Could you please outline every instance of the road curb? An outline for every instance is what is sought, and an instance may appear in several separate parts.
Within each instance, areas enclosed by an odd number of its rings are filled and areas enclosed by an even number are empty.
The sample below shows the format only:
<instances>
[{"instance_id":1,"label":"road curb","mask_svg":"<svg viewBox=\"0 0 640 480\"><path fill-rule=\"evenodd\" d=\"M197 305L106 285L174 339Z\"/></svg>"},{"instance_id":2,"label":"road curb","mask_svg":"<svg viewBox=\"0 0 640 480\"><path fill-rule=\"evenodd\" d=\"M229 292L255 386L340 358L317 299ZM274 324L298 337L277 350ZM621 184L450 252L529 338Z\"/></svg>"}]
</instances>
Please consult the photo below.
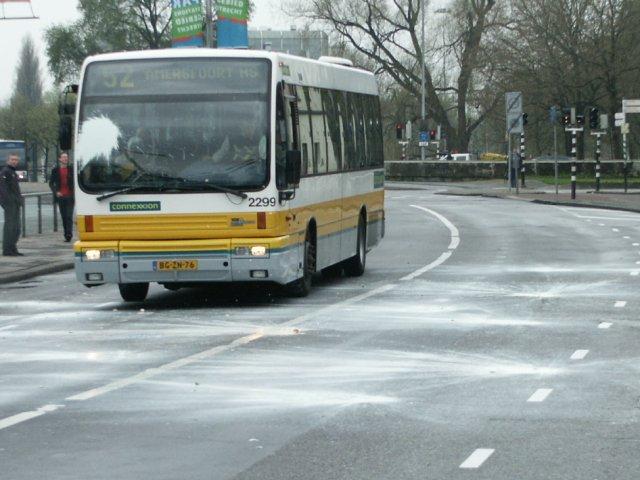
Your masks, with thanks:
<instances>
[{"instance_id":1,"label":"road curb","mask_svg":"<svg viewBox=\"0 0 640 480\"><path fill-rule=\"evenodd\" d=\"M4 274L0 277L0 284L12 283L25 280L39 276L63 271L73 269L74 265L73 261L65 261L63 262L54 262L45 266L38 266L15 272Z\"/></svg>"},{"instance_id":2,"label":"road curb","mask_svg":"<svg viewBox=\"0 0 640 480\"><path fill-rule=\"evenodd\" d=\"M622 206L618 206L598 204L573 203L571 202L558 202L549 200L531 199L532 203L552 205L561 206L565 206L583 208L596 208L600 209L609 210L623 211L635 213L640 213L640 209L636 209Z\"/></svg>"}]
</instances>

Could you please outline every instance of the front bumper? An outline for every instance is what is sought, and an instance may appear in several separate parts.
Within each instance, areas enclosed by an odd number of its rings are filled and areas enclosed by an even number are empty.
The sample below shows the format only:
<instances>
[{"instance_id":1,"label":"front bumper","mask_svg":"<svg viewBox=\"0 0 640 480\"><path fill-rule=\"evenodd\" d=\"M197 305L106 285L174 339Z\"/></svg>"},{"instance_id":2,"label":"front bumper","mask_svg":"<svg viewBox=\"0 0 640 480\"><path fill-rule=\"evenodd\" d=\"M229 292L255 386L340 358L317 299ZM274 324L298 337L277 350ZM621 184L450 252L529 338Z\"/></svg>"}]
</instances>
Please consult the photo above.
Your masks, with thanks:
<instances>
[{"instance_id":1,"label":"front bumper","mask_svg":"<svg viewBox=\"0 0 640 480\"><path fill-rule=\"evenodd\" d=\"M291 282L302 276L301 260L302 256L302 244L292 243L289 237L279 237L274 239L236 239L214 240L89 242L77 242L75 246L75 268L77 280L81 283L91 286L109 283L140 283L145 282L174 283L268 281L283 284ZM197 261L197 270L160 270L158 266L160 261L193 260ZM255 245L268 246L268 257L253 257L236 254L236 247ZM91 249L110 249L116 252L111 258L88 261L83 253ZM256 278L251 272L264 271L268 274L263 278Z\"/></svg>"}]
</instances>

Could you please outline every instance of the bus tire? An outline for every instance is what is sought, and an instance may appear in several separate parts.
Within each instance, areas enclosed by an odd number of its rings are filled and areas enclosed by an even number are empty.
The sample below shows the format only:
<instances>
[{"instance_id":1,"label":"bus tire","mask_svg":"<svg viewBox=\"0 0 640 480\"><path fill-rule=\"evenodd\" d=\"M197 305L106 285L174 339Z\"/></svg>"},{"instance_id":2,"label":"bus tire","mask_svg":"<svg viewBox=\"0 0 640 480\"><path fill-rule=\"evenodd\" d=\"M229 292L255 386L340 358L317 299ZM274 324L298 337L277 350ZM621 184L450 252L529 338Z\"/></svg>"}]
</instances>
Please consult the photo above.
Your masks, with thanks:
<instances>
[{"instance_id":1,"label":"bus tire","mask_svg":"<svg viewBox=\"0 0 640 480\"><path fill-rule=\"evenodd\" d=\"M145 300L148 293L149 283L128 283L124 284L122 283L118 285L121 296L124 301L131 302L139 302Z\"/></svg>"},{"instance_id":2,"label":"bus tire","mask_svg":"<svg viewBox=\"0 0 640 480\"><path fill-rule=\"evenodd\" d=\"M361 212L358 223L357 232L356 254L344 262L344 271L349 276L360 276L364 273L366 265L366 221L364 216Z\"/></svg>"},{"instance_id":3,"label":"bus tire","mask_svg":"<svg viewBox=\"0 0 640 480\"><path fill-rule=\"evenodd\" d=\"M287 285L287 291L290 296L297 297L305 297L310 293L312 285L312 277L315 272L316 258L316 245L309 230L307 230L304 246L303 269L303 276Z\"/></svg>"}]
</instances>

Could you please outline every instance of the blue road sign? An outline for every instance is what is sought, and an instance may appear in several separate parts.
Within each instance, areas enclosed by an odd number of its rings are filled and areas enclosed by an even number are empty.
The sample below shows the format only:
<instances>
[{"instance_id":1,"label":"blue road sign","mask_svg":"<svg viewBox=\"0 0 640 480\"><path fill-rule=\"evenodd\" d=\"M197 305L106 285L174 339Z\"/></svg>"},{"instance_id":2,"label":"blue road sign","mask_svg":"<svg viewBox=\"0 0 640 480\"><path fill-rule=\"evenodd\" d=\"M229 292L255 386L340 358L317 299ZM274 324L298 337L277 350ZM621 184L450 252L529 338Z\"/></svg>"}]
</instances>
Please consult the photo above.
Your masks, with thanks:
<instances>
[{"instance_id":1,"label":"blue road sign","mask_svg":"<svg viewBox=\"0 0 640 480\"><path fill-rule=\"evenodd\" d=\"M428 137L428 132L426 131L420 131L419 134L419 141L422 142L427 142L429 138Z\"/></svg>"}]
</instances>

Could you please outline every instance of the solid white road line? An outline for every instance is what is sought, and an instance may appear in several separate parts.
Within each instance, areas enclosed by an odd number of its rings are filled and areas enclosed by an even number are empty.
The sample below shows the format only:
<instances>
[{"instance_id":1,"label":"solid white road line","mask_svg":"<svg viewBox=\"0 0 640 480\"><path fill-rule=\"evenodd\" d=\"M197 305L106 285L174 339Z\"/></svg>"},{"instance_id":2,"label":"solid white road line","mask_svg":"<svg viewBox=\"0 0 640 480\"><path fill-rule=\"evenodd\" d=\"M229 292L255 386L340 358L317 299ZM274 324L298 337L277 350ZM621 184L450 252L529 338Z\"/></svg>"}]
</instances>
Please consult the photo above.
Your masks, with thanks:
<instances>
[{"instance_id":1,"label":"solid white road line","mask_svg":"<svg viewBox=\"0 0 640 480\"><path fill-rule=\"evenodd\" d=\"M445 252L440 255L440 257L433 262L427 265L400 279L402 281L408 281L416 278L422 275L428 271L433 269L445 262L453 253L449 251L450 252Z\"/></svg>"},{"instance_id":2,"label":"solid white road line","mask_svg":"<svg viewBox=\"0 0 640 480\"><path fill-rule=\"evenodd\" d=\"M464 469L474 469L478 468L494 453L495 449L489 449L481 448L475 450L460 466L459 468Z\"/></svg>"},{"instance_id":3,"label":"solid white road line","mask_svg":"<svg viewBox=\"0 0 640 480\"><path fill-rule=\"evenodd\" d=\"M599 329L609 329L612 325L612 323L608 322L601 322L598 326Z\"/></svg>"},{"instance_id":4,"label":"solid white road line","mask_svg":"<svg viewBox=\"0 0 640 480\"><path fill-rule=\"evenodd\" d=\"M451 237L451 241L448 249L452 250L456 249L459 245L460 241L460 237L458 229L445 217L437 212L427 208L415 205L411 205L411 207L419 209L431 214L440 220L450 231Z\"/></svg>"},{"instance_id":5,"label":"solid white road line","mask_svg":"<svg viewBox=\"0 0 640 480\"><path fill-rule=\"evenodd\" d=\"M0 331L8 330L14 328L18 327L16 326L18 325L6 325L8 326L0 327Z\"/></svg>"},{"instance_id":6,"label":"solid white road line","mask_svg":"<svg viewBox=\"0 0 640 480\"><path fill-rule=\"evenodd\" d=\"M166 372L172 370L197 362L240 346L245 345L264 336L260 333L255 333L238 339L228 344L212 348L187 357L182 358L156 368L151 368L130 377L115 381L106 385L83 392L66 398L66 400L75 401L81 401L97 397L106 393L120 389L130 385L138 383Z\"/></svg>"},{"instance_id":7,"label":"solid white road line","mask_svg":"<svg viewBox=\"0 0 640 480\"><path fill-rule=\"evenodd\" d=\"M626 306L627 302L625 301L616 301L614 305L615 308L624 308Z\"/></svg>"},{"instance_id":8,"label":"solid white road line","mask_svg":"<svg viewBox=\"0 0 640 480\"><path fill-rule=\"evenodd\" d=\"M570 359L573 360L581 360L585 358L589 352L589 350L577 350L571 355Z\"/></svg>"},{"instance_id":9,"label":"solid white road line","mask_svg":"<svg viewBox=\"0 0 640 480\"><path fill-rule=\"evenodd\" d=\"M544 388L543 389L539 389L531 395L527 401L528 402L543 402L549 395L553 390L554 389Z\"/></svg>"},{"instance_id":10,"label":"solid white road line","mask_svg":"<svg viewBox=\"0 0 640 480\"><path fill-rule=\"evenodd\" d=\"M112 382L104 386L92 389L67 397L71 401L84 401L149 379L168 371L180 368L247 344L264 337L269 333L267 328L267 332L261 331L239 338L228 344L216 347L185 357L155 368L150 368L132 376ZM399 284L386 284L365 293L295 318L277 326L277 331L285 327L290 327L337 309L380 294L395 288ZM439 259L401 279L414 278L432 269L441 264L452 255L452 251L459 245L459 235L458 230L448 219L436 212L419 206L413 206L435 216L451 231L451 240L448 251L442 254ZM0 421L0 429L31 419L65 406L63 405L46 405L37 410L18 414ZM97 306L104 307L110 306L111 302Z\"/></svg>"},{"instance_id":11,"label":"solid white road line","mask_svg":"<svg viewBox=\"0 0 640 480\"><path fill-rule=\"evenodd\" d=\"M7 428L26 421L56 410L60 408L64 407L64 405L45 405L36 410L32 411L23 412L4 419L0 420L0 430Z\"/></svg>"}]
</instances>

